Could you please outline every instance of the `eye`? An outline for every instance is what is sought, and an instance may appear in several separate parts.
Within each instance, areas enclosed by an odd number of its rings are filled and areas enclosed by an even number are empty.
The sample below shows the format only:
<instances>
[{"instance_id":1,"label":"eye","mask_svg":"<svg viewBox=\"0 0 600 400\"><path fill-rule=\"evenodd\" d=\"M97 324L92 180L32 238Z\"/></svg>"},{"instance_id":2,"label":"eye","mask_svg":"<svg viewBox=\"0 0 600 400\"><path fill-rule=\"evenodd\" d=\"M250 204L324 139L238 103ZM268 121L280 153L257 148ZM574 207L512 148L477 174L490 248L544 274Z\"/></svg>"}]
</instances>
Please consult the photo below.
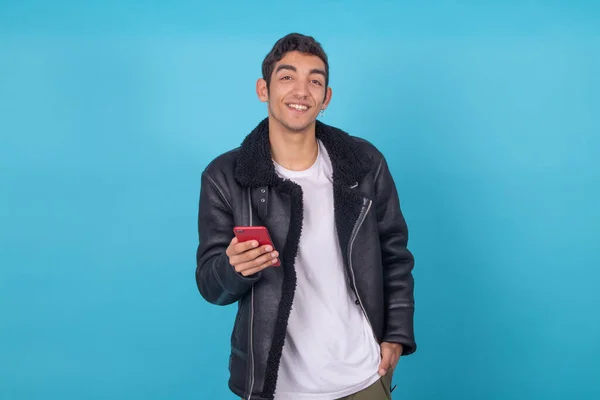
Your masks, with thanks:
<instances>
[{"instance_id":1,"label":"eye","mask_svg":"<svg viewBox=\"0 0 600 400\"><path fill-rule=\"evenodd\" d=\"M313 83L320 86L321 85L323 84L319 81L317 80L312 80L312 84Z\"/></svg>"},{"instance_id":2,"label":"eye","mask_svg":"<svg viewBox=\"0 0 600 400\"><path fill-rule=\"evenodd\" d=\"M284 76L280 79L283 80L287 80L291 79L291 76L287 75L288 76Z\"/></svg>"}]
</instances>

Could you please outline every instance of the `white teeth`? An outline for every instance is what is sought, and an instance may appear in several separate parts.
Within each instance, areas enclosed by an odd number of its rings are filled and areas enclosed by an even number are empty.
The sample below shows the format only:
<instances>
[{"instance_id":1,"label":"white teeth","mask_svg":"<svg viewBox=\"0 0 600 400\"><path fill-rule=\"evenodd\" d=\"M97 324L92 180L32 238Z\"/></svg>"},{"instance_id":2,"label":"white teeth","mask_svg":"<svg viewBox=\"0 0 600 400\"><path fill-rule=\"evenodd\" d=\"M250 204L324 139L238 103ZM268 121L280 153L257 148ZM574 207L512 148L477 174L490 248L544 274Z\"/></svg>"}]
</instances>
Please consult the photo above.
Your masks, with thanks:
<instances>
[{"instance_id":1,"label":"white teeth","mask_svg":"<svg viewBox=\"0 0 600 400\"><path fill-rule=\"evenodd\" d=\"M289 104L289 106L298 110L301 111L307 110L308 108L307 106L296 104Z\"/></svg>"}]
</instances>

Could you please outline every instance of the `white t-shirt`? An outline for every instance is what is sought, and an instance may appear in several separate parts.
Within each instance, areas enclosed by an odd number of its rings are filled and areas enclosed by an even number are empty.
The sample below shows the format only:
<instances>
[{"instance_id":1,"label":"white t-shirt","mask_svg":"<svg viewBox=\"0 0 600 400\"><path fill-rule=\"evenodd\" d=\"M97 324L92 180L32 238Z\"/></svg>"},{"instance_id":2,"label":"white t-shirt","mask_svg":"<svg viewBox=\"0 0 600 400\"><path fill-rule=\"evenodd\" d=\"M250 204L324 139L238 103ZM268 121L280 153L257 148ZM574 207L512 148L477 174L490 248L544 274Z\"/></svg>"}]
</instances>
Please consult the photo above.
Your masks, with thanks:
<instances>
[{"instance_id":1,"label":"white t-shirt","mask_svg":"<svg viewBox=\"0 0 600 400\"><path fill-rule=\"evenodd\" d=\"M304 214L302 233L295 265L297 284L281 360L275 396L275 400L331 400L350 395L371 385L379 379L378 368L381 359L379 346L375 339L373 332L360 306L355 303L356 298L348 285L334 219L332 175L332 166L324 145L319 140L319 153L316 161L309 169L302 171L290 171L275 162L275 170L280 177L294 181L302 187Z\"/></svg>"}]
</instances>

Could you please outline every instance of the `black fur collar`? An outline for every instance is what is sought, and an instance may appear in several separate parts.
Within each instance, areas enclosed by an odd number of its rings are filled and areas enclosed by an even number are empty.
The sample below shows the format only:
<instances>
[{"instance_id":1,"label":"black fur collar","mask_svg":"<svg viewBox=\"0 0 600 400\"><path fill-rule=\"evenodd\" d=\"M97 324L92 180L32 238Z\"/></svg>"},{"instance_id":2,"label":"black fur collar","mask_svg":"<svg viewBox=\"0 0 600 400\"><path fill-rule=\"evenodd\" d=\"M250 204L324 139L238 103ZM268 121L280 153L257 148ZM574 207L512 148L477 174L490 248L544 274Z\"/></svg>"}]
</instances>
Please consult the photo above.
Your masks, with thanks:
<instances>
[{"instance_id":1,"label":"black fur collar","mask_svg":"<svg viewBox=\"0 0 600 400\"><path fill-rule=\"evenodd\" d=\"M339 129L325 124L316 120L316 135L323 143L331 159L333 170L333 177L334 183L349 186L353 185L362 180L370 169L371 160L367 154L350 135ZM243 186L254 187L275 185L279 180L274 168L271 155L269 140L268 118L264 118L256 127L242 142L235 172L235 179Z\"/></svg>"}]
</instances>

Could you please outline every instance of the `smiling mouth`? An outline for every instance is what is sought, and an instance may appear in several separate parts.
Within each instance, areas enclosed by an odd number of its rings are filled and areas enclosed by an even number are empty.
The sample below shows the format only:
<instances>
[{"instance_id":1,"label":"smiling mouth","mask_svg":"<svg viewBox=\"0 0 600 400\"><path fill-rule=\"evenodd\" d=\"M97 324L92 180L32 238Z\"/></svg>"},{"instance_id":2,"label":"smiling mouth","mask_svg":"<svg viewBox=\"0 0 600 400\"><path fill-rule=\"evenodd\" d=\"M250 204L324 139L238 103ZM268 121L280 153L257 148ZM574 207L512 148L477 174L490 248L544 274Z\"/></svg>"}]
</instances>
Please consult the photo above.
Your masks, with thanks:
<instances>
[{"instance_id":1,"label":"smiling mouth","mask_svg":"<svg viewBox=\"0 0 600 400\"><path fill-rule=\"evenodd\" d=\"M287 104L288 107L298 111L304 111L308 110L309 107L305 105L290 103Z\"/></svg>"}]
</instances>

